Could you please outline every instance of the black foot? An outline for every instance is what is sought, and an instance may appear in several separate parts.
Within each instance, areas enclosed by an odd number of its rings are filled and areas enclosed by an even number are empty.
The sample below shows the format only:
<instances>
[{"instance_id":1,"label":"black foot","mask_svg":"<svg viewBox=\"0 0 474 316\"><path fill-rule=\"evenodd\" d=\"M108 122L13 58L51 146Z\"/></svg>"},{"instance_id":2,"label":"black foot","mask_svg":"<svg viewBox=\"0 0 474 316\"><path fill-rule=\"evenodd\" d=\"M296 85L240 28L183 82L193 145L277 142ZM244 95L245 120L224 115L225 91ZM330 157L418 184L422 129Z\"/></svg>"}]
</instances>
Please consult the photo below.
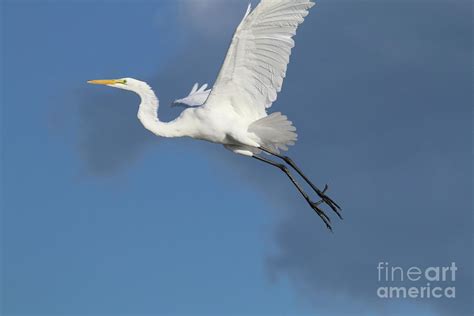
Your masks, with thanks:
<instances>
[{"instance_id":1,"label":"black foot","mask_svg":"<svg viewBox=\"0 0 474 316\"><path fill-rule=\"evenodd\" d=\"M313 202L308 199L308 203L311 207L323 221L328 229L332 232L331 221L327 214L321 209L320 210L319 206L322 202L323 201Z\"/></svg>"},{"instance_id":2,"label":"black foot","mask_svg":"<svg viewBox=\"0 0 474 316\"><path fill-rule=\"evenodd\" d=\"M316 190L316 192L321 200L315 203L318 205L319 205L323 203L327 204L337 215L340 219L344 219L343 218L340 212L341 211L341 207L335 202L325 194L328 189L328 185L326 184L323 190L324 191Z\"/></svg>"}]
</instances>

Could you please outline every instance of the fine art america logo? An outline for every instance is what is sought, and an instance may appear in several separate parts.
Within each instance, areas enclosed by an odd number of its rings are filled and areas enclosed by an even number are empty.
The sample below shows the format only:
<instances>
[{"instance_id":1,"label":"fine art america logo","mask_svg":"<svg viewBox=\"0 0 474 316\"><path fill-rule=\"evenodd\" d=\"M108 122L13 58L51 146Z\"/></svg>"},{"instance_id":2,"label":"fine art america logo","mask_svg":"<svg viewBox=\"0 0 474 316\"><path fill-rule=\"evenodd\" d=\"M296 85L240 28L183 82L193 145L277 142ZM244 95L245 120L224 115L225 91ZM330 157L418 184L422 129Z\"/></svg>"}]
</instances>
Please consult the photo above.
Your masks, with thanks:
<instances>
[{"instance_id":1,"label":"fine art america logo","mask_svg":"<svg viewBox=\"0 0 474 316\"><path fill-rule=\"evenodd\" d=\"M380 298L405 298L422 299L455 298L456 293L454 283L456 279L456 274L457 268L454 262L447 266L432 266L423 268L415 266L407 268L392 265L387 262L379 262L377 267L378 275L378 281L380 285L377 289L377 296Z\"/></svg>"}]
</instances>

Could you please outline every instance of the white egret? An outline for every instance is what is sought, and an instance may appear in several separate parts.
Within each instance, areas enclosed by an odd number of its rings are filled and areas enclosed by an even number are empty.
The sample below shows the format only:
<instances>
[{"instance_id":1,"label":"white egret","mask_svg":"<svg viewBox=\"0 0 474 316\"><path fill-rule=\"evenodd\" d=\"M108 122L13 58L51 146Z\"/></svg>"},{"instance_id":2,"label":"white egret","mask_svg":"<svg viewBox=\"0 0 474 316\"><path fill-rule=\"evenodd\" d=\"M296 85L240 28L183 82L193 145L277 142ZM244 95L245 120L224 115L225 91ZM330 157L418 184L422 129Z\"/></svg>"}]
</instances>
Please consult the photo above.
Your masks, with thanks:
<instances>
[{"instance_id":1,"label":"white egret","mask_svg":"<svg viewBox=\"0 0 474 316\"><path fill-rule=\"evenodd\" d=\"M267 115L267 111L275 100L282 87L294 42L292 38L296 33L296 29L304 20L314 3L309 0L262 0L253 11L250 5L235 32L220 72L211 90L206 90L207 84L200 88L196 84L187 98L175 101L189 105L174 121L162 122L158 117L159 101L152 89L147 83L131 78L104 80L92 80L87 82L94 84L100 84L135 92L141 99L138 112L138 118L145 128L160 137L189 137L223 145L234 153L249 156L278 168L286 174L310 206L320 217L329 229L332 229L329 216L319 207L325 203L341 218L339 206L326 195L327 185L320 191L304 174L289 157L280 154L280 150L286 151L289 145L294 145L297 139L296 129L285 115L278 112ZM314 203L297 182L284 163L288 164L307 182L321 199ZM283 159L282 163L278 163L263 156L262 152Z\"/></svg>"}]
</instances>

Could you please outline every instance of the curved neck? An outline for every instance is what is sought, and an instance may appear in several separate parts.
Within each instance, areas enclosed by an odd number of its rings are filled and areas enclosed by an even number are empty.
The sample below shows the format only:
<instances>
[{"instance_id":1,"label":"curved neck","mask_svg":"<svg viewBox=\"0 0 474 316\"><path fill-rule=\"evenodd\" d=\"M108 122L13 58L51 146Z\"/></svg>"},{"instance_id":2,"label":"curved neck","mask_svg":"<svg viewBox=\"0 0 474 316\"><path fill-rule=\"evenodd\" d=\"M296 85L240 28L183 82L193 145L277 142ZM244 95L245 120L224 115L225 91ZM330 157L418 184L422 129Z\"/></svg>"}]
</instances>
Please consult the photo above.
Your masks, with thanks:
<instances>
[{"instance_id":1,"label":"curved neck","mask_svg":"<svg viewBox=\"0 0 474 316\"><path fill-rule=\"evenodd\" d=\"M180 129L177 125L178 121L174 120L170 122L160 122L158 115L159 101L152 89L146 83L142 82L141 86L132 90L140 96L141 100L137 116L140 121L144 127L156 135L163 137L178 137L182 136Z\"/></svg>"}]
</instances>

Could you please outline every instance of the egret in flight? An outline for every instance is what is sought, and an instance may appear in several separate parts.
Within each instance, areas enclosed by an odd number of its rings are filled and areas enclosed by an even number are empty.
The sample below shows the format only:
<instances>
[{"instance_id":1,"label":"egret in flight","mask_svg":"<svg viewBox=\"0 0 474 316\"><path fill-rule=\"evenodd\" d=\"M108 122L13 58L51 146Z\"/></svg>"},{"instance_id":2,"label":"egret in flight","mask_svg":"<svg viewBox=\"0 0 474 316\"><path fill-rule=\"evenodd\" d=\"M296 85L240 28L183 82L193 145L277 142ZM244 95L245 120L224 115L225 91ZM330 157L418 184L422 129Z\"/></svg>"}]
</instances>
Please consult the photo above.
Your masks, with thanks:
<instances>
[{"instance_id":1,"label":"egret in flight","mask_svg":"<svg viewBox=\"0 0 474 316\"><path fill-rule=\"evenodd\" d=\"M306 201L331 231L331 220L321 207L325 203L341 220L340 207L326 195L328 185L321 190L316 187L289 157L279 152L288 150L288 145L294 145L297 139L296 129L288 118L279 112L267 113L282 87L294 42L292 38L296 33L296 29L304 20L314 3L309 0L262 0L253 10L250 5L235 32L223 64L212 88L207 90L207 85L200 87L196 84L187 97L174 101L188 106L176 119L169 122L161 122L157 114L159 103L158 98L147 83L131 78L126 78L107 80L92 80L87 82L131 91L139 95L141 99L137 116L143 126L157 136L166 137L189 137L222 145L234 153L250 157L273 166L284 172ZM297 172L319 197L318 201L313 201L296 180L287 165ZM282 161L268 159L273 156Z\"/></svg>"}]
</instances>

